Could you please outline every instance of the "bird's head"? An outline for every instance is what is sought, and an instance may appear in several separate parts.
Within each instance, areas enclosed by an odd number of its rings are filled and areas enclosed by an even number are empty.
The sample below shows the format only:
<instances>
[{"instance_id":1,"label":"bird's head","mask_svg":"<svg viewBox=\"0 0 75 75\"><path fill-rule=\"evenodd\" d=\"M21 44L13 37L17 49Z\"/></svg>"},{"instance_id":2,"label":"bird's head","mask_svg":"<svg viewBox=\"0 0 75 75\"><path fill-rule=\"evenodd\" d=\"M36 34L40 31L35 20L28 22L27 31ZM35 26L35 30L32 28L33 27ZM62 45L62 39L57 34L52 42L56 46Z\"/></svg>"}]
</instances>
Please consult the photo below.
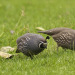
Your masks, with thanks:
<instances>
[{"instance_id":1,"label":"bird's head","mask_svg":"<svg viewBox=\"0 0 75 75\"><path fill-rule=\"evenodd\" d=\"M39 46L39 48L43 48L41 49L47 48L47 41L40 41Z\"/></svg>"},{"instance_id":2,"label":"bird's head","mask_svg":"<svg viewBox=\"0 0 75 75\"><path fill-rule=\"evenodd\" d=\"M46 39L41 40L39 44L39 48L47 48L47 41L45 40L50 39L49 35L48 37L47 35Z\"/></svg>"}]
</instances>

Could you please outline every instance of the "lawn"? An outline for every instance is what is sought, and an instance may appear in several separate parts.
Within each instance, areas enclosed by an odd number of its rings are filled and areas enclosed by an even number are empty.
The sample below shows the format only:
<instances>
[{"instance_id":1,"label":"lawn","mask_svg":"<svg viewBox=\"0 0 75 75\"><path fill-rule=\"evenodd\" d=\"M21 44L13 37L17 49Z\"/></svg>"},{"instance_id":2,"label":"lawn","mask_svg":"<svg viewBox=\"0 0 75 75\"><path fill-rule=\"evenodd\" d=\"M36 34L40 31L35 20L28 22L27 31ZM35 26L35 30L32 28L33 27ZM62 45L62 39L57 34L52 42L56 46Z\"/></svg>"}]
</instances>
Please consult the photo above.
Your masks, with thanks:
<instances>
[{"instance_id":1,"label":"lawn","mask_svg":"<svg viewBox=\"0 0 75 75\"><path fill-rule=\"evenodd\" d=\"M58 27L66 27L70 28L75 29L75 0L0 0L0 48L6 46L10 46L16 48L16 39L20 36L28 32L35 33L40 34L38 33L37 32L36 27L42 27L46 29L46 30ZM52 38L51 37L49 41L48 39L48 48L44 50L44 51L39 54L33 57L35 58L32 60L21 53L19 55L15 56L11 59L5 59L0 57L0 75L75 75L75 51L67 50L66 51L60 47L58 52L57 53L56 44ZM42 34L41 34L45 39L46 35ZM10 52L10 53L15 54L15 50L14 52ZM11 33L11 31L14 31L14 33Z\"/></svg>"}]
</instances>

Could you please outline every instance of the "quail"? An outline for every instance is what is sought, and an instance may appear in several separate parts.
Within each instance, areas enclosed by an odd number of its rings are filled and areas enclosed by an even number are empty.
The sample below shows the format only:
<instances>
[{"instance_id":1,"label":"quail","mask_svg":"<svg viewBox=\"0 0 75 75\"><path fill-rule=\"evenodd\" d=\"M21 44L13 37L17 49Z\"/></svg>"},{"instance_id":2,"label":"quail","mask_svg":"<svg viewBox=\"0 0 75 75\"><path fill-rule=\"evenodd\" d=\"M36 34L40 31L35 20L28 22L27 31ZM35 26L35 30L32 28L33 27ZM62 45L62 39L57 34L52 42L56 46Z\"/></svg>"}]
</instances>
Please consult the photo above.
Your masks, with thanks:
<instances>
[{"instance_id":1,"label":"quail","mask_svg":"<svg viewBox=\"0 0 75 75\"><path fill-rule=\"evenodd\" d=\"M49 39L48 35L46 38L45 40L44 38L44 37L38 34L31 33L27 33L17 39L17 48L16 53L22 52L24 55L28 56L32 59L34 54L35 55L36 55L43 51L46 47L47 49L47 40L46 39Z\"/></svg>"},{"instance_id":2,"label":"quail","mask_svg":"<svg viewBox=\"0 0 75 75\"><path fill-rule=\"evenodd\" d=\"M58 47L62 47L64 49L68 49L75 50L75 30L68 28L55 28L53 29L52 29L44 31L39 31L37 32L42 33L52 36L52 37L55 41L57 44L57 49L58 51Z\"/></svg>"}]
</instances>

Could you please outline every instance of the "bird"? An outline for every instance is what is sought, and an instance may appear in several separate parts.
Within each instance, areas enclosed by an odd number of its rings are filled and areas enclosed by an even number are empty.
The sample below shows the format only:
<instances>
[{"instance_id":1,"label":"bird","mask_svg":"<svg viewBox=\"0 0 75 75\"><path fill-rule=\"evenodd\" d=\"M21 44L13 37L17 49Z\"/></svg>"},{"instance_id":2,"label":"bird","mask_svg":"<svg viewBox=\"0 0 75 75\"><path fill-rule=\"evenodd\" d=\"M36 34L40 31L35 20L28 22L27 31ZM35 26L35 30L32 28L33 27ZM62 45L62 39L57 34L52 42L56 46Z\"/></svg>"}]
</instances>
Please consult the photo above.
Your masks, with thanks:
<instances>
[{"instance_id":1,"label":"bird","mask_svg":"<svg viewBox=\"0 0 75 75\"><path fill-rule=\"evenodd\" d=\"M33 58L33 56L38 54L44 50L46 47L47 49L47 39L49 39L48 35L45 40L44 37L39 34L29 33L27 33L23 35L18 38L16 42L17 42L17 48L16 53L20 53L21 52L25 55L31 58L32 60Z\"/></svg>"},{"instance_id":2,"label":"bird","mask_svg":"<svg viewBox=\"0 0 75 75\"><path fill-rule=\"evenodd\" d=\"M72 28L58 27L60 28L55 28L48 30L42 31L38 31L39 33L43 33L48 35L52 37L57 44L57 50L58 52L58 48L61 47L66 50L67 49L75 50L75 30L71 29Z\"/></svg>"}]
</instances>

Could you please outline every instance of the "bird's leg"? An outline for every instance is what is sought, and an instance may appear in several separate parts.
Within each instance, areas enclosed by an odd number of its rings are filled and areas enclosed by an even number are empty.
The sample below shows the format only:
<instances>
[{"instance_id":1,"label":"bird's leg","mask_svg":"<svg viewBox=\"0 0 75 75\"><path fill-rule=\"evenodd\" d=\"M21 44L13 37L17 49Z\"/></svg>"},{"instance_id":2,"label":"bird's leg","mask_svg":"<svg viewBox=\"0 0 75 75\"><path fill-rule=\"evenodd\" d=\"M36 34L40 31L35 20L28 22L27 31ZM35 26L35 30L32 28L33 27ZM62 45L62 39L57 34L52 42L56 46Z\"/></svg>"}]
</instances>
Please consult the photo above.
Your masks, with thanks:
<instances>
[{"instance_id":1,"label":"bird's leg","mask_svg":"<svg viewBox=\"0 0 75 75\"><path fill-rule=\"evenodd\" d=\"M31 60L34 58L32 57L34 56L30 55Z\"/></svg>"},{"instance_id":2,"label":"bird's leg","mask_svg":"<svg viewBox=\"0 0 75 75\"><path fill-rule=\"evenodd\" d=\"M31 59L32 61L33 57L33 54L29 51L28 50L29 56Z\"/></svg>"}]
</instances>

